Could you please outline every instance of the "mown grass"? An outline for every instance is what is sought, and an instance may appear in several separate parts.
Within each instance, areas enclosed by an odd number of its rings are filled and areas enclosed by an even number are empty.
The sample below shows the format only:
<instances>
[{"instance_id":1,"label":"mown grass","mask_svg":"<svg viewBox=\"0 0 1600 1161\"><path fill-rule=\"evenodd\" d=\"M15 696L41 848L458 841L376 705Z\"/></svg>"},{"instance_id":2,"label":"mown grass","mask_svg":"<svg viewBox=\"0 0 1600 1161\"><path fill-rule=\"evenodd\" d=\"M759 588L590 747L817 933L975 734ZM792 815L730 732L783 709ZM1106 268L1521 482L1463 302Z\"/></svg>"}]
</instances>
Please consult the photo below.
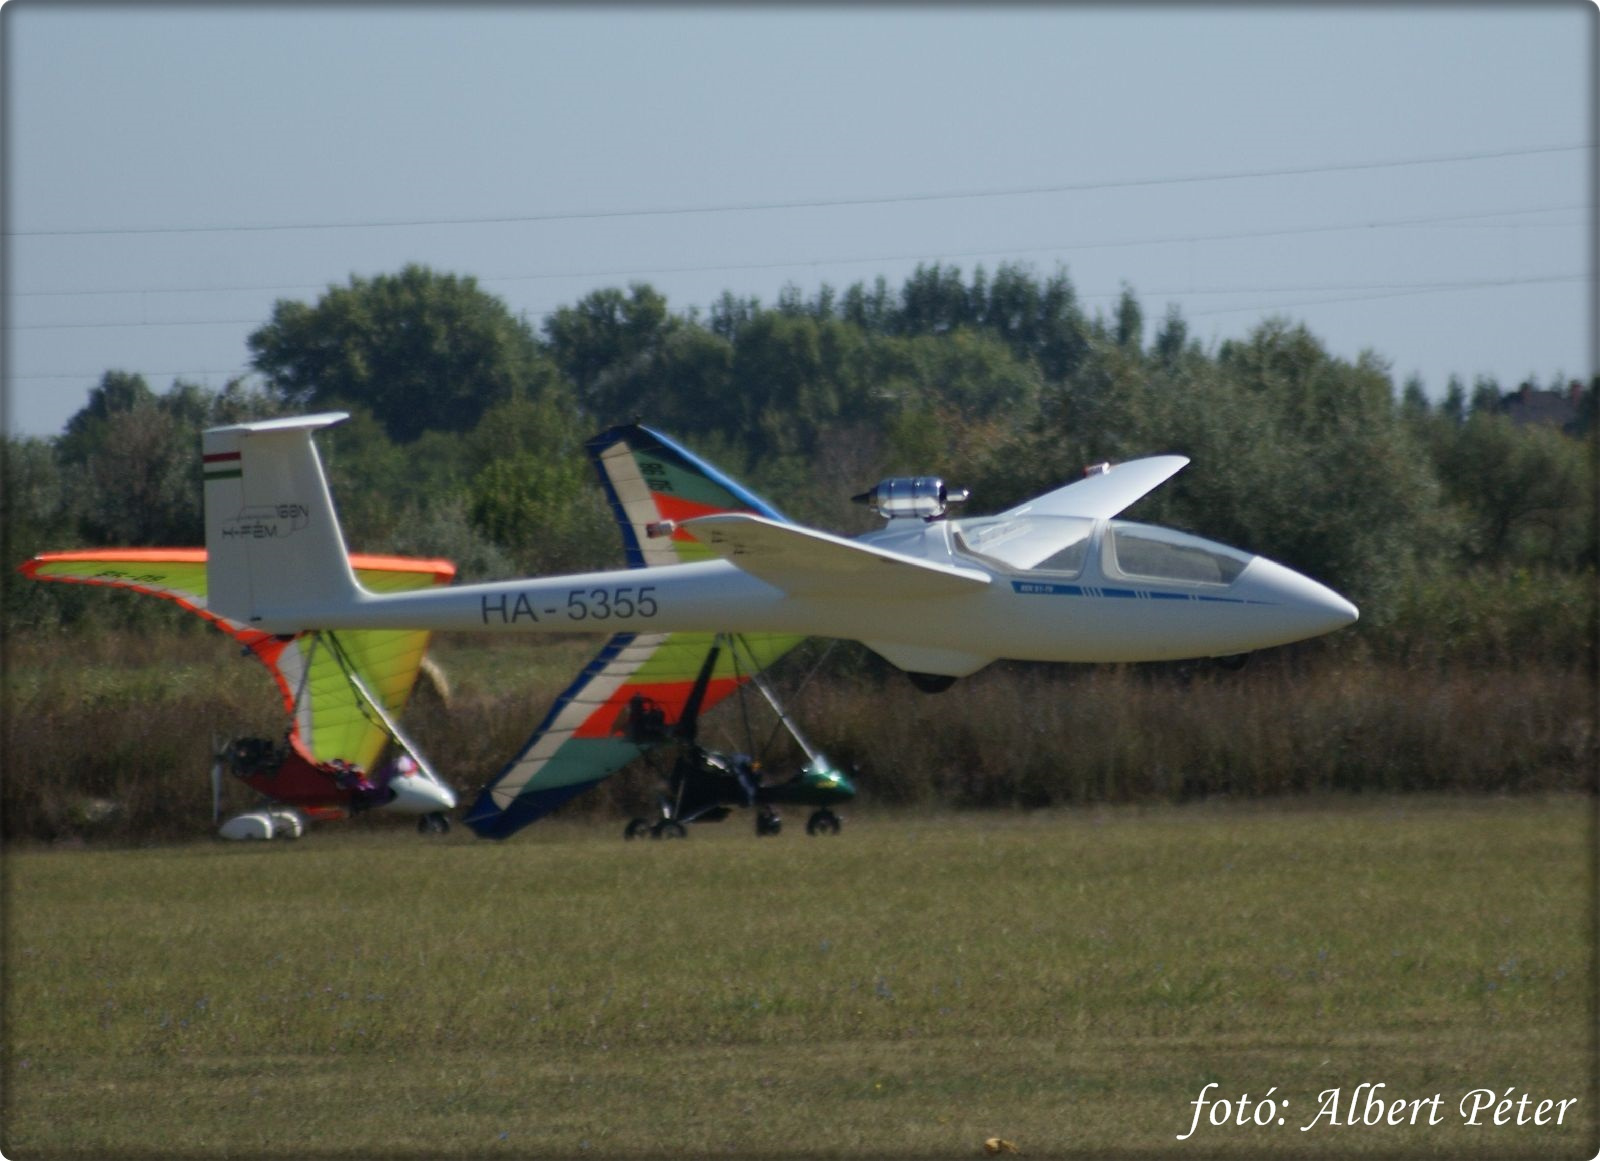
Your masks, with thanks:
<instances>
[{"instance_id":1,"label":"mown grass","mask_svg":"<svg viewBox=\"0 0 1600 1161\"><path fill-rule=\"evenodd\" d=\"M7 854L5 1153L12 1157L977 1156L991 1134L1015 1141L1026 1154L1592 1156L1595 1150L1593 803L1585 796L1503 799L1416 796L1304 799L1291 806L1230 803L992 813L857 811L840 838L755 840L743 824L698 830L687 843L622 843L612 823L554 822L501 844L322 828L301 842L245 847L206 842L143 850L10 850ZM1319 1092L1365 1082L1411 1098L1444 1095L1440 1126L1313 1127ZM1454 1109L1464 1093L1482 1086L1580 1101L1562 1126L1466 1126ZM1284 1126L1210 1127L1179 1143L1206 1082L1215 1096L1287 1099Z\"/></svg>"}]
</instances>

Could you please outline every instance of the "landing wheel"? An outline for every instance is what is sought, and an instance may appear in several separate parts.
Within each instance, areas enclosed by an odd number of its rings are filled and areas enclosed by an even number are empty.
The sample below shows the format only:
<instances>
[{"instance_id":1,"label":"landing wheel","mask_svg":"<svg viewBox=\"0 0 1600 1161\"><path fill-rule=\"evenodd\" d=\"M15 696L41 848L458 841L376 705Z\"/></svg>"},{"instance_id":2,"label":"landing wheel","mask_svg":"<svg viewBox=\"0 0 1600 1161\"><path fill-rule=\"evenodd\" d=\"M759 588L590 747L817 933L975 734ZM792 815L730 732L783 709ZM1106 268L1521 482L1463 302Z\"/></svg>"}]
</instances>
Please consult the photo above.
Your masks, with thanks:
<instances>
[{"instance_id":1,"label":"landing wheel","mask_svg":"<svg viewBox=\"0 0 1600 1161\"><path fill-rule=\"evenodd\" d=\"M448 818L442 812L434 812L418 817L417 828L419 834L430 835L436 834L441 835L449 832L450 826Z\"/></svg>"},{"instance_id":2,"label":"landing wheel","mask_svg":"<svg viewBox=\"0 0 1600 1161\"><path fill-rule=\"evenodd\" d=\"M756 818L755 830L758 837L775 836L781 833L782 823L781 817L769 808L761 811Z\"/></svg>"},{"instance_id":3,"label":"landing wheel","mask_svg":"<svg viewBox=\"0 0 1600 1161\"><path fill-rule=\"evenodd\" d=\"M651 824L645 819L635 817L627 825L624 832L624 839L630 841L645 836L651 832Z\"/></svg>"},{"instance_id":4,"label":"landing wheel","mask_svg":"<svg viewBox=\"0 0 1600 1161\"><path fill-rule=\"evenodd\" d=\"M675 820L667 819L656 824L649 829L652 839L682 839L687 837L687 830L683 824Z\"/></svg>"},{"instance_id":5,"label":"landing wheel","mask_svg":"<svg viewBox=\"0 0 1600 1161\"><path fill-rule=\"evenodd\" d=\"M841 819L831 811L826 809L818 809L809 817L806 827L807 834L812 836L823 835L837 835L841 828Z\"/></svg>"}]
</instances>

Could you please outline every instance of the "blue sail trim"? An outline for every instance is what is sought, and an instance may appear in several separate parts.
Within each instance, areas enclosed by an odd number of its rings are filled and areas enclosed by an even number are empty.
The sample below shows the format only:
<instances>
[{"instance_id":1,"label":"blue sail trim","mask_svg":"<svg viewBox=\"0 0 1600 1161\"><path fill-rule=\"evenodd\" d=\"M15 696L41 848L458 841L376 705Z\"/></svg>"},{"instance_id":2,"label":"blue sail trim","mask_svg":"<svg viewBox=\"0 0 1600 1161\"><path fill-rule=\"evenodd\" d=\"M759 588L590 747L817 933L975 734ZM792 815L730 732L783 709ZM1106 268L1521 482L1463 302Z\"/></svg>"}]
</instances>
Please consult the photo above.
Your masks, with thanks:
<instances>
[{"instance_id":1,"label":"blue sail trim","mask_svg":"<svg viewBox=\"0 0 1600 1161\"><path fill-rule=\"evenodd\" d=\"M602 452L618 442L625 443L630 449L677 461L684 469L704 477L730 493L738 502L759 515L784 523L793 523L773 506L662 433L639 424L627 424L613 427L587 441L585 448L596 471L608 503L621 531L629 568L645 567L645 560L634 529L607 475L600 457Z\"/></svg>"},{"instance_id":2,"label":"blue sail trim","mask_svg":"<svg viewBox=\"0 0 1600 1161\"><path fill-rule=\"evenodd\" d=\"M507 807L502 809L491 795L495 786L520 763L529 750L541 739L559 715L594 678L603 672L613 659L635 640L636 634L622 633L610 638L597 656L588 663L574 682L557 698L544 718L512 759L483 788L462 820L478 834L487 837L504 837L511 832L493 834L505 825L499 820L516 812L522 820L515 825L522 827L595 782L553 788L519 796ZM521 808L524 802L541 801L558 796L531 815Z\"/></svg>"}]
</instances>

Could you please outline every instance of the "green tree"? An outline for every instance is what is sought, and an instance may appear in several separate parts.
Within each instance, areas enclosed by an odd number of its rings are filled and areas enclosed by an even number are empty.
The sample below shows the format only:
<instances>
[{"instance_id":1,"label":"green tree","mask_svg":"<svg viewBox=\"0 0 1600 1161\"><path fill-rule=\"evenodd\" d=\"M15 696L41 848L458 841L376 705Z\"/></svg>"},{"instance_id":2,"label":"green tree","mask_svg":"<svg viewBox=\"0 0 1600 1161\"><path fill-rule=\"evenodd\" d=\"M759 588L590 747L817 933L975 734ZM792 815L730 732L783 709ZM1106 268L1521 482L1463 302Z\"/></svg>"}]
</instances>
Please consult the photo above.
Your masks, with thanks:
<instances>
[{"instance_id":1,"label":"green tree","mask_svg":"<svg viewBox=\"0 0 1600 1161\"><path fill-rule=\"evenodd\" d=\"M616 530L592 477L572 412L551 402L518 400L503 404L489 412L467 440L476 469L464 491L467 517L473 530L505 553L523 572L542 573L604 567L615 558Z\"/></svg>"},{"instance_id":2,"label":"green tree","mask_svg":"<svg viewBox=\"0 0 1600 1161\"><path fill-rule=\"evenodd\" d=\"M4 610L0 631L0 649L15 625L60 622L59 601L41 592L53 587L26 581L15 567L39 552L75 547L76 530L67 511L65 481L52 442L35 438L7 438L0 453L0 543L8 566L0 570L0 610Z\"/></svg>"},{"instance_id":3,"label":"green tree","mask_svg":"<svg viewBox=\"0 0 1600 1161\"><path fill-rule=\"evenodd\" d=\"M1431 406L1420 377L1413 375L1406 380L1403 388L1400 405L1402 414L1407 420L1414 423L1427 421L1431 414Z\"/></svg>"},{"instance_id":4,"label":"green tree","mask_svg":"<svg viewBox=\"0 0 1600 1161\"><path fill-rule=\"evenodd\" d=\"M614 288L592 292L574 306L561 308L545 319L544 330L554 362L575 388L578 405L595 423L610 424L650 412L657 391L653 380L667 343L686 324L669 312L666 298L647 284L633 283L626 294Z\"/></svg>"},{"instance_id":5,"label":"green tree","mask_svg":"<svg viewBox=\"0 0 1600 1161\"><path fill-rule=\"evenodd\" d=\"M411 264L397 274L370 278L352 277L348 286L330 288L315 305L280 299L269 323L248 336L253 365L283 402L296 408L364 406L370 410L396 442L408 443L428 430L463 432L474 427L486 409L497 402L522 396L535 397L555 387L557 376L528 323L511 315L501 300L480 290L474 278L442 274Z\"/></svg>"},{"instance_id":6,"label":"green tree","mask_svg":"<svg viewBox=\"0 0 1600 1161\"><path fill-rule=\"evenodd\" d=\"M973 303L957 266L919 265L902 287L898 330L907 335L942 334L974 321Z\"/></svg>"},{"instance_id":7,"label":"green tree","mask_svg":"<svg viewBox=\"0 0 1600 1161\"><path fill-rule=\"evenodd\" d=\"M1118 346L1137 352L1142 348L1143 315L1141 307L1131 287L1124 284L1119 298L1116 316L1115 339Z\"/></svg>"},{"instance_id":8,"label":"green tree","mask_svg":"<svg viewBox=\"0 0 1600 1161\"><path fill-rule=\"evenodd\" d=\"M1502 414L1477 409L1463 424L1440 431L1433 444L1436 467L1448 501L1461 516L1463 532L1459 555L1469 563L1509 566L1548 565L1572 568L1594 563L1595 464L1587 444L1552 427L1537 425L1520 426Z\"/></svg>"},{"instance_id":9,"label":"green tree","mask_svg":"<svg viewBox=\"0 0 1600 1161\"><path fill-rule=\"evenodd\" d=\"M199 433L210 412L202 389L179 383L168 396L157 396L139 375L109 370L91 393L88 403L70 419L56 449L66 480L67 507L75 514L79 535L96 545L191 545L203 543Z\"/></svg>"},{"instance_id":10,"label":"green tree","mask_svg":"<svg viewBox=\"0 0 1600 1161\"><path fill-rule=\"evenodd\" d=\"M1174 372L1187 351L1188 337L1188 327L1176 304L1170 304L1165 317L1153 339L1152 352L1159 366L1169 373Z\"/></svg>"}]
</instances>

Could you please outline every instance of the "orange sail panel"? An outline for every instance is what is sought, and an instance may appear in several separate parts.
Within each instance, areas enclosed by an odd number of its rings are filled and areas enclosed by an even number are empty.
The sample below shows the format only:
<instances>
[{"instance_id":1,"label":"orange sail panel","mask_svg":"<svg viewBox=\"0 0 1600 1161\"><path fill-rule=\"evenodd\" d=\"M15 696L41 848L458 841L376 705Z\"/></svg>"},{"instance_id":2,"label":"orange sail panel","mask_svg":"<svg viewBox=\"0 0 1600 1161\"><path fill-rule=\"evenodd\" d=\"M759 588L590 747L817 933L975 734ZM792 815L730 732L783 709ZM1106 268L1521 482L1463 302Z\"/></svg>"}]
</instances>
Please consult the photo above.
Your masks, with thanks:
<instances>
[{"instance_id":1,"label":"orange sail panel","mask_svg":"<svg viewBox=\"0 0 1600 1161\"><path fill-rule=\"evenodd\" d=\"M287 638L270 635L209 611L206 602L206 553L204 549L131 548L42 554L21 565L20 571L34 580L118 588L150 594L173 602L203 618L239 642L269 669L292 721L291 734L317 762L341 760L370 770L389 740L388 732L354 686L357 678L391 717L397 717L406 704L427 648L429 633L409 630L318 631ZM362 585L376 592L410 591L450 583L456 572L450 561L353 554L350 560Z\"/></svg>"}]
</instances>

